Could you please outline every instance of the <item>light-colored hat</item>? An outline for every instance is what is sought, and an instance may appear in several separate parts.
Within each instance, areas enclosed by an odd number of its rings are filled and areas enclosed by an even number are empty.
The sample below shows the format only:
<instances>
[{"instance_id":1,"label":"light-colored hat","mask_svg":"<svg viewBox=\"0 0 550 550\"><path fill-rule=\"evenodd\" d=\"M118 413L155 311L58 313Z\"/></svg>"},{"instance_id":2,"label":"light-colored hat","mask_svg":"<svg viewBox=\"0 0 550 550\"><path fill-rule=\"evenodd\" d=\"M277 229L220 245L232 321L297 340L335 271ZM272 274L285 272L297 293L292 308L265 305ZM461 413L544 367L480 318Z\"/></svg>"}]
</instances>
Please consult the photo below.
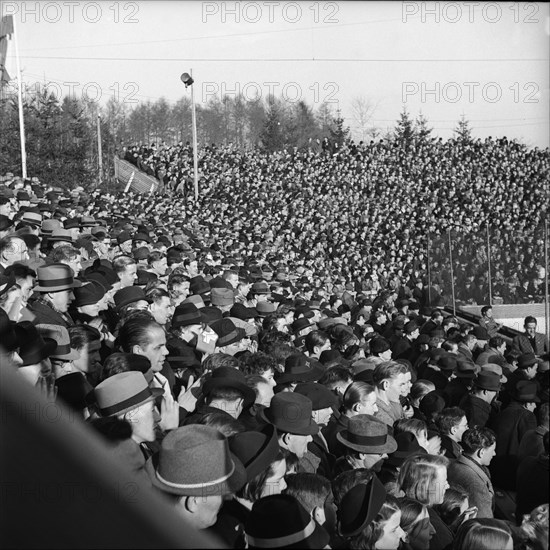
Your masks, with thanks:
<instances>
[{"instance_id":1,"label":"light-colored hat","mask_svg":"<svg viewBox=\"0 0 550 550\"><path fill-rule=\"evenodd\" d=\"M75 288L82 286L82 283L78 280L74 280L74 273L70 267L66 264L58 263L40 267L37 268L37 285L34 289L35 291L44 293L53 292Z\"/></svg>"},{"instance_id":2,"label":"light-colored hat","mask_svg":"<svg viewBox=\"0 0 550 550\"><path fill-rule=\"evenodd\" d=\"M194 424L175 429L168 433L162 441L160 452L147 461L146 469L154 486L166 493L187 496L205 496L224 495L234 493L245 484L247 479L245 469L241 462L230 452L227 439L222 433L212 427Z\"/></svg>"},{"instance_id":3,"label":"light-colored hat","mask_svg":"<svg viewBox=\"0 0 550 550\"><path fill-rule=\"evenodd\" d=\"M55 351L49 356L55 359L60 359L66 361L72 361L80 358L80 354L76 349L72 349L70 343L70 337L67 328L61 325L45 324L37 324L37 329L43 338L49 338L55 340L57 344Z\"/></svg>"},{"instance_id":4,"label":"light-colored hat","mask_svg":"<svg viewBox=\"0 0 550 550\"><path fill-rule=\"evenodd\" d=\"M153 400L158 396L163 395L164 390L160 388L150 388L144 376L141 372L133 371L129 371L113 375L97 385L94 391L95 400L100 414L105 417L123 414L138 407L143 404Z\"/></svg>"}]
</instances>

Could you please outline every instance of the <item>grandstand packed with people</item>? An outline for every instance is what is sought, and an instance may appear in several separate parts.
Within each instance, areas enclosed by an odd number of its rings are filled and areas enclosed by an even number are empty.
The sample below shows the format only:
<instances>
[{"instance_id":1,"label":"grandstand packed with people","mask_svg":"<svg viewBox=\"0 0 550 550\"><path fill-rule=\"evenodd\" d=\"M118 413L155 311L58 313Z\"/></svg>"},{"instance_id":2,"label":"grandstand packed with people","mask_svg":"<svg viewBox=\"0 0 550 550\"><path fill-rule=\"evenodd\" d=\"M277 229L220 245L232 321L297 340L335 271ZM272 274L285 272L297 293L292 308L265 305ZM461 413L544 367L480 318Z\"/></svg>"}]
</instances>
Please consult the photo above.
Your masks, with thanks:
<instances>
[{"instance_id":1,"label":"grandstand packed with people","mask_svg":"<svg viewBox=\"0 0 550 550\"><path fill-rule=\"evenodd\" d=\"M384 141L272 153L211 145L200 152L199 200L193 198L193 160L190 146L127 146L124 158L160 180L157 193L64 190L51 183L5 174L0 185L0 339L3 350L2 369L12 369L47 400L71 410L81 425L141 487L162 497L192 528L208 533L220 548L342 548L396 550L541 550L548 547L549 385L549 344L533 312L511 338L491 315L493 302L539 304L545 297L544 224L548 203L549 150L530 149L512 140L491 138L464 143L438 140L402 147ZM449 308L456 286L456 303L483 305L478 323L455 316ZM492 273L488 277L484 230L490 230ZM449 267L447 241L454 238L454 274Z\"/></svg>"},{"instance_id":2,"label":"grandstand packed with people","mask_svg":"<svg viewBox=\"0 0 550 550\"><path fill-rule=\"evenodd\" d=\"M550 171L548 151L537 148L530 149L516 141L489 138L464 144L459 139L414 142L408 148L393 140L346 145L340 148L328 144L319 151L294 149L271 153L259 149L245 150L229 145L206 147L199 160L200 194L208 208L186 212L187 216L207 225L221 245L230 238L229 253L250 243L246 229L261 231L271 250L275 249L282 263L305 255L306 265L324 275L353 284L356 291L371 291L384 287L427 277L430 262L432 280L450 298L451 290L446 230L452 228L457 266L463 273L456 281L458 302L483 304L489 301L485 228L489 224L491 233L492 289L496 302L511 303L543 302L544 294L544 221L548 210L547 182ZM193 157L190 145L169 146L131 146L124 149L124 158L160 180L161 191L192 194Z\"/></svg>"}]
</instances>

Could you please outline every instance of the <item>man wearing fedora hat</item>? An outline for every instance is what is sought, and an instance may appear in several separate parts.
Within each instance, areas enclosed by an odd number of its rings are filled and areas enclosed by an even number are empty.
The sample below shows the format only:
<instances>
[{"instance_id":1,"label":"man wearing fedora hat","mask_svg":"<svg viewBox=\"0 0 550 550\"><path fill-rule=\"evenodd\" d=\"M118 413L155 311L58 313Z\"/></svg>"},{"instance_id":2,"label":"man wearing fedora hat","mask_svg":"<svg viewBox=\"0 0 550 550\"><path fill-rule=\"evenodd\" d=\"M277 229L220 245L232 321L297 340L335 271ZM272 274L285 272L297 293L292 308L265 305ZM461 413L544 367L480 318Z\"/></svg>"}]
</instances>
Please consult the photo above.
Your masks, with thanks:
<instances>
[{"instance_id":1,"label":"man wearing fedora hat","mask_svg":"<svg viewBox=\"0 0 550 550\"><path fill-rule=\"evenodd\" d=\"M494 373L489 371L485 371L479 373L474 380L472 391L461 400L459 407L464 410L470 426L474 426L485 427L490 419L495 413L492 404L495 400L501 389L501 384L500 377Z\"/></svg>"},{"instance_id":2,"label":"man wearing fedora hat","mask_svg":"<svg viewBox=\"0 0 550 550\"><path fill-rule=\"evenodd\" d=\"M395 440L389 433L388 427L385 423L370 415L360 414L349 419L347 427L336 435L337 440L345 447L344 455L336 461L335 470L335 475L347 470L362 468L366 468L375 472L379 472L385 459L392 453L397 450L397 444Z\"/></svg>"},{"instance_id":3,"label":"man wearing fedora hat","mask_svg":"<svg viewBox=\"0 0 550 550\"><path fill-rule=\"evenodd\" d=\"M313 440L313 435L319 433L319 427L313 419L313 408L312 401L306 396L292 392L281 392L273 397L270 406L260 412L260 416L276 427L279 435L279 445L296 456L300 461L308 451L307 445Z\"/></svg>"},{"instance_id":4,"label":"man wearing fedora hat","mask_svg":"<svg viewBox=\"0 0 550 550\"><path fill-rule=\"evenodd\" d=\"M232 494L239 490L247 480L245 470L239 459L230 452L226 437L213 427L200 425L189 425L172 430L163 440L158 454L150 458L146 464L146 469L154 486L170 499L178 513L196 529L205 529L214 525L225 496Z\"/></svg>"},{"instance_id":5,"label":"man wearing fedora hat","mask_svg":"<svg viewBox=\"0 0 550 550\"><path fill-rule=\"evenodd\" d=\"M523 353L518 358L517 365L517 369L511 373L505 386L504 398L503 400L505 404L508 404L515 391L518 382L523 381L529 381L534 380L537 385L536 377L539 365L541 362L534 353Z\"/></svg>"},{"instance_id":6,"label":"man wearing fedora hat","mask_svg":"<svg viewBox=\"0 0 550 550\"><path fill-rule=\"evenodd\" d=\"M319 425L321 429L325 428L328 424L338 403L338 399L336 395L323 385L313 382L298 384L294 391L307 397L312 401L312 406L313 410L312 415L314 421ZM329 452L328 443L320 430L317 434L313 434L313 439L308 445L308 454L313 454L311 464L315 465L315 469L310 473L317 473L331 479L336 458L333 454Z\"/></svg>"},{"instance_id":7,"label":"man wearing fedora hat","mask_svg":"<svg viewBox=\"0 0 550 550\"><path fill-rule=\"evenodd\" d=\"M216 348L216 352L223 353L230 355L234 355L238 352L247 348L250 342L250 338L246 336L246 332L243 328L236 326L232 319L224 318L216 321L211 324L211 329L216 333L217 337L215 344Z\"/></svg>"},{"instance_id":8,"label":"man wearing fedora hat","mask_svg":"<svg viewBox=\"0 0 550 550\"><path fill-rule=\"evenodd\" d=\"M256 396L255 391L247 385L245 375L240 371L232 367L224 366L220 366L213 371L210 377L204 383L201 389L202 399L195 413L186 418L185 424L193 424L198 422L206 415L213 412L226 414L233 419L238 419L243 410L249 407L254 403Z\"/></svg>"},{"instance_id":9,"label":"man wearing fedora hat","mask_svg":"<svg viewBox=\"0 0 550 550\"><path fill-rule=\"evenodd\" d=\"M519 464L518 453L520 442L527 431L536 429L537 423L534 411L540 399L537 395L537 384L533 381L521 381L517 384L510 403L494 417L490 423L490 427L495 431L497 440L496 451L496 456L491 465L493 481L498 487L514 489L516 469Z\"/></svg>"},{"instance_id":10,"label":"man wearing fedora hat","mask_svg":"<svg viewBox=\"0 0 550 550\"><path fill-rule=\"evenodd\" d=\"M34 289L38 296L30 302L28 308L35 317L35 324L45 324L60 325L68 328L75 324L68 312L69 307L74 299L73 289L81 286L83 284L78 280L74 278L74 274L71 268L65 264L59 263L37 268L37 285Z\"/></svg>"},{"instance_id":11,"label":"man wearing fedora hat","mask_svg":"<svg viewBox=\"0 0 550 550\"><path fill-rule=\"evenodd\" d=\"M96 386L93 394L95 401L95 406L99 415L103 417L115 417L128 421L132 430L132 440L143 449L143 444L155 441L156 437L155 428L161 419L155 408L154 400L163 394L163 390L158 388L151 389L143 374L137 371L129 371L116 374L107 378ZM146 455L151 454L144 451Z\"/></svg>"},{"instance_id":12,"label":"man wearing fedora hat","mask_svg":"<svg viewBox=\"0 0 550 550\"><path fill-rule=\"evenodd\" d=\"M57 345L55 352L50 355L50 359L53 367L56 379L58 379L70 373L77 371L72 362L80 358L80 353L71 347L69 332L64 326L58 325L41 324L36 327L40 334L45 338L50 338L56 341Z\"/></svg>"}]
</instances>

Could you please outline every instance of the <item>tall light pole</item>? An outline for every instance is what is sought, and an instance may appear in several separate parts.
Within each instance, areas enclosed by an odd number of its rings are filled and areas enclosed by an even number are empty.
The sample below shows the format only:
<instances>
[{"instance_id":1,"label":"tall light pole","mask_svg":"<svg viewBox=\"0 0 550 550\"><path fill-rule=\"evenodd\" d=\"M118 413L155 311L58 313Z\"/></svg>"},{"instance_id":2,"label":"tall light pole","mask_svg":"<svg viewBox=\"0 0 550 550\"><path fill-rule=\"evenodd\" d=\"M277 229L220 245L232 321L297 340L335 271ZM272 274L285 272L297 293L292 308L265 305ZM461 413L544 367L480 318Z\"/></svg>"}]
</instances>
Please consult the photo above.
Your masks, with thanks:
<instances>
[{"instance_id":1,"label":"tall light pole","mask_svg":"<svg viewBox=\"0 0 550 550\"><path fill-rule=\"evenodd\" d=\"M97 131L98 153L98 159L99 181L100 186L103 181L103 171L102 152L101 131L101 127L100 125L101 121L101 117L98 111L96 122L97 120Z\"/></svg>"},{"instance_id":2,"label":"tall light pole","mask_svg":"<svg viewBox=\"0 0 550 550\"><path fill-rule=\"evenodd\" d=\"M430 262L431 264L430 253L430 230L428 227L427 240L427 259L428 281L428 302L430 307L432 307L431 298L431 269Z\"/></svg>"},{"instance_id":3,"label":"tall light pole","mask_svg":"<svg viewBox=\"0 0 550 550\"><path fill-rule=\"evenodd\" d=\"M449 226L447 229L448 234L449 252L450 271L451 281L452 298L453 308L453 316L456 316L456 308L455 293L454 276L453 261L452 250L451 233L451 229Z\"/></svg>"},{"instance_id":4,"label":"tall light pole","mask_svg":"<svg viewBox=\"0 0 550 550\"><path fill-rule=\"evenodd\" d=\"M491 270L491 258L490 235L490 225L487 220L486 230L487 250L487 260L488 278L489 306L492 306L492 293Z\"/></svg>"},{"instance_id":5,"label":"tall light pole","mask_svg":"<svg viewBox=\"0 0 550 550\"><path fill-rule=\"evenodd\" d=\"M545 269L545 276L544 280L545 290L545 318L546 332L547 338L550 334L550 313L549 290L549 279L548 275L549 265L549 258L548 245L549 241L548 224L548 219L545 219L544 226L544 247Z\"/></svg>"},{"instance_id":6,"label":"tall light pole","mask_svg":"<svg viewBox=\"0 0 550 550\"><path fill-rule=\"evenodd\" d=\"M193 150L194 179L194 189L195 201L198 201L198 163L197 140L196 115L193 87L194 80L192 77L192 68L189 73L183 73L180 77L186 88L191 86L192 117Z\"/></svg>"}]
</instances>

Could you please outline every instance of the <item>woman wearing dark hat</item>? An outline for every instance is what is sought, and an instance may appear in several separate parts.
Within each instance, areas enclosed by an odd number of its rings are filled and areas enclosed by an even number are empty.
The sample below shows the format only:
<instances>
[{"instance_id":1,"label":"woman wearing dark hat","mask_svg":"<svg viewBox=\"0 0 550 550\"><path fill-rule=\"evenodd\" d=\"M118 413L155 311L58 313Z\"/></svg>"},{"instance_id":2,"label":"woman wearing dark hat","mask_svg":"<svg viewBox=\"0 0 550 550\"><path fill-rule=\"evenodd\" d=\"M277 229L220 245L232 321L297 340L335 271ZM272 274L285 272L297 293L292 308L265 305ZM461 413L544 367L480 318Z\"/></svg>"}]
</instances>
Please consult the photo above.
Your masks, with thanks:
<instances>
[{"instance_id":1,"label":"woman wearing dark hat","mask_svg":"<svg viewBox=\"0 0 550 550\"><path fill-rule=\"evenodd\" d=\"M315 549L326 548L329 542L329 535L307 512L293 496L280 494L267 496L255 502L245 524L245 533L247 548L254 549L273 549L277 548L300 549Z\"/></svg>"},{"instance_id":2,"label":"woman wearing dark hat","mask_svg":"<svg viewBox=\"0 0 550 550\"><path fill-rule=\"evenodd\" d=\"M33 324L29 321L24 321L15 325L15 329L18 341L20 345L19 350L19 354L23 362L19 367L19 372L33 385L39 385L40 379L45 377L50 380L52 385L55 379L52 370L51 362L49 358L56 348L57 344L55 340L48 338L43 338Z\"/></svg>"},{"instance_id":3,"label":"woman wearing dark hat","mask_svg":"<svg viewBox=\"0 0 550 550\"><path fill-rule=\"evenodd\" d=\"M249 431L236 434L229 438L229 447L231 451L243 464L246 470L247 482L234 496L232 500L225 501L218 515L218 520L212 529L230 548L245 548L244 531L244 526L254 503L263 497L271 495L280 494L285 488L286 461L278 443L276 430L272 425L268 425L261 431Z\"/></svg>"},{"instance_id":4,"label":"woman wearing dark hat","mask_svg":"<svg viewBox=\"0 0 550 550\"><path fill-rule=\"evenodd\" d=\"M384 462L381 470L378 475L381 481L386 487L388 491L396 486L399 472L402 465L407 458L415 454L426 454L426 451L422 448L414 434L410 432L401 432L395 435L395 439L397 443L397 450L391 453ZM392 492L394 495L397 491Z\"/></svg>"},{"instance_id":5,"label":"woman wearing dark hat","mask_svg":"<svg viewBox=\"0 0 550 550\"><path fill-rule=\"evenodd\" d=\"M387 494L382 484L375 475L368 484L361 483L351 489L343 498L338 511L339 526L341 535L346 538L350 549L366 549L395 550L400 546L401 541L405 538L405 534L400 525L401 513L398 501L393 497Z\"/></svg>"},{"instance_id":6,"label":"woman wearing dark hat","mask_svg":"<svg viewBox=\"0 0 550 550\"><path fill-rule=\"evenodd\" d=\"M107 289L99 282L94 279L84 283L81 287L74 290L75 299L71 305L71 310L74 319L83 323L89 323L98 317L101 311L105 311L108 307Z\"/></svg>"}]
</instances>

